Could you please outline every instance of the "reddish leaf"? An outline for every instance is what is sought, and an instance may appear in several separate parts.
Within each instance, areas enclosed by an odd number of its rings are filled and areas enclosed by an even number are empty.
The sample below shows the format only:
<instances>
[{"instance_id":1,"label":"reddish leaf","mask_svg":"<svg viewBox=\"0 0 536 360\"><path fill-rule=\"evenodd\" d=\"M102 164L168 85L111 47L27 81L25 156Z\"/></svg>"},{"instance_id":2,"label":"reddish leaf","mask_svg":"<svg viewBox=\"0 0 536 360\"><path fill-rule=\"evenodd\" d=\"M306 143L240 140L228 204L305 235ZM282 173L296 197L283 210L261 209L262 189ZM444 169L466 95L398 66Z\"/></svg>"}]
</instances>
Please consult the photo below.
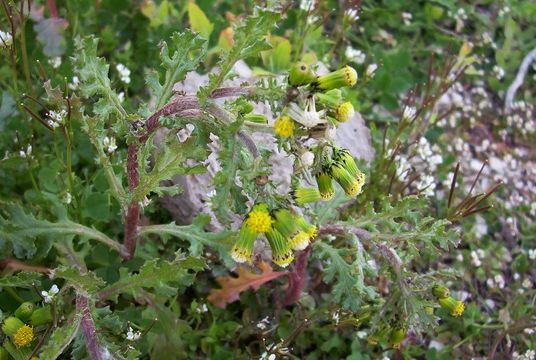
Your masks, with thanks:
<instances>
[{"instance_id":1,"label":"reddish leaf","mask_svg":"<svg viewBox=\"0 0 536 360\"><path fill-rule=\"evenodd\" d=\"M261 262L259 265L260 273L249 272L246 268L240 266L237 270L237 277L225 276L227 277L219 277L217 281L222 289L211 289L208 299L211 303L218 307L223 308L229 303L233 302L239 299L239 294L250 288L257 290L265 283L284 275L288 275L288 272L280 272L274 271L269 263L265 262Z\"/></svg>"}]
</instances>

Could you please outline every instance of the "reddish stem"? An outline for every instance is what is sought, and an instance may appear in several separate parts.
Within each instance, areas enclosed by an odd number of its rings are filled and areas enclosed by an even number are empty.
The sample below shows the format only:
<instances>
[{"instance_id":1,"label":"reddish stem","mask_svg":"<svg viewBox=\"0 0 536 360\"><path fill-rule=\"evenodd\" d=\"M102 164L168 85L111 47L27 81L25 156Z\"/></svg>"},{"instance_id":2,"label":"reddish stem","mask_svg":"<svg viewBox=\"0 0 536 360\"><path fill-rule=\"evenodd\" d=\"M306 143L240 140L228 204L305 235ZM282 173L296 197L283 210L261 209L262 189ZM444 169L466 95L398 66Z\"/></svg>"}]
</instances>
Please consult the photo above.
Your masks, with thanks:
<instances>
[{"instance_id":1,"label":"reddish stem","mask_svg":"<svg viewBox=\"0 0 536 360\"><path fill-rule=\"evenodd\" d=\"M58 13L56 4L55 0L47 0L47 6L50 12L52 18L58 18Z\"/></svg>"},{"instance_id":2,"label":"reddish stem","mask_svg":"<svg viewBox=\"0 0 536 360\"><path fill-rule=\"evenodd\" d=\"M104 349L100 345L97 338L95 325L91 316L91 312L89 306L89 302L87 297L78 293L76 296L76 307L78 312L82 314L81 323L82 330L86 345L87 352L91 360L102 360L103 358Z\"/></svg>"},{"instance_id":3,"label":"reddish stem","mask_svg":"<svg viewBox=\"0 0 536 360\"><path fill-rule=\"evenodd\" d=\"M302 293L305 285L307 272L307 266L308 260L311 250L311 246L309 246L298 255L294 268L291 272L288 273L289 283L288 281L288 286L282 305L287 306L291 305L300 299Z\"/></svg>"}]
</instances>

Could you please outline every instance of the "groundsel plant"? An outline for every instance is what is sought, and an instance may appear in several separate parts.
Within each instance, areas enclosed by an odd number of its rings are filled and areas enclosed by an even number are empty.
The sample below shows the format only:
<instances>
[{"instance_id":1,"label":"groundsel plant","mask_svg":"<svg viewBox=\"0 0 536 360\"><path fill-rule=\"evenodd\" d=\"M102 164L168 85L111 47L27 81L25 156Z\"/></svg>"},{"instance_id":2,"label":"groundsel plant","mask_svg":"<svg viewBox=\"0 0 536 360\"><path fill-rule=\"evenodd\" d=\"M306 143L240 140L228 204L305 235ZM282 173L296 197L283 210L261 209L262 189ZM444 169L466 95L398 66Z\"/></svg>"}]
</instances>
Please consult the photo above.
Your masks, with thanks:
<instances>
[{"instance_id":1,"label":"groundsel plant","mask_svg":"<svg viewBox=\"0 0 536 360\"><path fill-rule=\"evenodd\" d=\"M68 203L48 193L34 196L26 209L18 202L5 203L0 216L1 249L12 259L5 266L14 271L0 283L16 299L33 290L42 300L22 303L14 312L3 317L3 348L14 358L55 358L70 348L78 359L137 358L143 353L160 354L170 348L183 348L182 339L213 312L212 305L199 312L194 304L190 323L180 319L180 303L172 299L195 285L196 272L205 277L235 269L243 274L262 266L262 275L254 272L246 276L288 277L288 286L259 289L266 279L250 287L276 298L274 318L286 306L301 305L308 290L305 280L309 272L320 272L324 288L315 301L326 301L328 311L297 313L285 340L270 332L272 346L253 345L248 351L264 358L291 354L294 339L314 330L314 323L329 323L332 327L351 326L364 332L371 348L397 352L408 340L431 332L442 318L460 322L467 304L451 295L445 281L457 275L447 269L428 268L423 255L439 256L460 242L457 230L449 219L431 217L426 197L399 192L395 197L384 191L407 128L423 115L423 109L407 104L399 127L380 167L368 167L334 140L343 123L356 121L355 100L347 95L360 81L357 70L346 64L318 76L318 64L306 58L289 65L287 71L237 86L226 85L236 63L271 49L265 37L278 22L279 14L259 9L233 28L233 46L223 51L216 70L194 93L174 92L173 87L190 72L201 71L208 52L206 38L190 30L173 34L170 41L160 43L161 68L148 70L145 80L150 97L138 104L125 100L110 78L119 74L119 87L133 83L141 76L120 63L113 69L99 54L99 40L91 36L77 39L72 65L74 86L45 82L41 98L27 94L20 107L55 137L56 145L66 149ZM181 193L182 188L168 185L172 178L206 173L214 137L219 145L216 158L220 168L211 178L210 214L199 214L190 225L151 224L152 200ZM72 173L71 149L80 138L92 148L93 159L100 172L94 178ZM273 171L269 160L275 151L282 151L294 160L287 192L279 192L270 177ZM106 195L94 194L82 199L79 194L87 182L96 182ZM99 210L89 215L109 223L97 229L83 207L89 201ZM59 254L54 268L39 268L34 260ZM261 133L276 143L277 150L270 150L252 138ZM258 103L269 103L273 120L253 111ZM99 264L112 258L114 273L110 278ZM105 217L102 213L101 201L116 210ZM108 231L108 225L122 223L123 232ZM372 66L363 77L371 77L378 66ZM199 351L211 353L209 341ZM233 302L243 290L233 290ZM128 307L134 301L143 311ZM425 150L422 161L432 154ZM356 20L357 13L346 14ZM468 207L459 206L459 214Z\"/></svg>"}]
</instances>

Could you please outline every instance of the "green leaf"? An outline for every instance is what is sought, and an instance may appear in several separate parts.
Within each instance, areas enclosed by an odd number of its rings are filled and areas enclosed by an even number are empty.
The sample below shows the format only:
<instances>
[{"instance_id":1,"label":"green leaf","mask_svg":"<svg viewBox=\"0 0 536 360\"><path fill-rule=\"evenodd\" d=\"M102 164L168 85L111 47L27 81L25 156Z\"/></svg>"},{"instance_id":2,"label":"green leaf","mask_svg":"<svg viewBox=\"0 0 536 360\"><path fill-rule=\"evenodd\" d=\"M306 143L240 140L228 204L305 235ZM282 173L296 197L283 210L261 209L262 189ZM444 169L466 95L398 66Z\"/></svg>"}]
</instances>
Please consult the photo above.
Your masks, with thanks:
<instances>
[{"instance_id":1,"label":"green leaf","mask_svg":"<svg viewBox=\"0 0 536 360\"><path fill-rule=\"evenodd\" d=\"M103 300L111 298L117 300L117 295L121 293L130 292L134 292L141 288L169 289L171 287L175 289L181 286L187 286L192 284L194 276L190 271L197 272L202 270L206 267L205 261L199 258L187 257L185 258L179 253L173 261L158 261L158 259L149 260L144 263L137 274L127 273L125 268L121 272L121 279L115 283L103 289L98 295L99 299ZM171 294L177 290L173 290Z\"/></svg>"},{"instance_id":2,"label":"green leaf","mask_svg":"<svg viewBox=\"0 0 536 360\"><path fill-rule=\"evenodd\" d=\"M158 74L153 71L148 73L146 81L151 88L156 99L156 109L160 109L168 101L171 96L173 86L175 83L183 80L188 72L197 69L201 60L205 57L206 53L205 40L198 35L189 30L179 33L173 33L171 40L172 46L170 55L170 49L167 43L163 41L161 52L162 65L165 70L164 79L164 84L160 83Z\"/></svg>"},{"instance_id":3,"label":"green leaf","mask_svg":"<svg viewBox=\"0 0 536 360\"><path fill-rule=\"evenodd\" d=\"M86 215L95 220L107 220L110 216L110 208L109 197L104 193L90 193L84 200L84 207L83 211Z\"/></svg>"},{"instance_id":4,"label":"green leaf","mask_svg":"<svg viewBox=\"0 0 536 360\"><path fill-rule=\"evenodd\" d=\"M192 29L197 32L201 34L204 38L208 40L213 30L214 26L208 19L205 14L199 6L193 2L189 2L188 7L188 15L190 24Z\"/></svg>"},{"instance_id":5,"label":"green leaf","mask_svg":"<svg viewBox=\"0 0 536 360\"><path fill-rule=\"evenodd\" d=\"M7 287L32 288L32 283L39 287L40 283L40 279L42 274L30 272L20 272L14 275L7 276L0 278L0 288Z\"/></svg>"},{"instance_id":6,"label":"green leaf","mask_svg":"<svg viewBox=\"0 0 536 360\"><path fill-rule=\"evenodd\" d=\"M65 279L66 281L80 292L84 292L87 294L92 294L96 292L106 284L102 279L98 277L91 271L83 273L77 268L73 267L67 267L63 266L58 268L53 271L53 277Z\"/></svg>"},{"instance_id":7,"label":"green leaf","mask_svg":"<svg viewBox=\"0 0 536 360\"><path fill-rule=\"evenodd\" d=\"M80 86L81 94L87 99L97 96L99 100L93 104L93 112L98 115L100 123L105 122L108 118L113 117L126 118L127 114L120 102L117 93L111 87L110 80L108 76L109 66L103 58L97 57L97 50L98 40L92 36L82 39L77 38L75 42L77 48L74 59L75 70L80 80Z\"/></svg>"},{"instance_id":8,"label":"green leaf","mask_svg":"<svg viewBox=\"0 0 536 360\"><path fill-rule=\"evenodd\" d=\"M191 225L185 225L181 226L173 223L161 225L153 225L145 226L140 228L140 236L144 236L150 234L156 234L163 238L173 236L190 242L189 253L194 256L202 256L206 247L216 250L223 259L227 266L231 267L235 264L229 255L229 251L232 245L233 240L231 231L225 231L214 233L204 231L204 227L209 224L210 220L209 216L205 214L201 214L196 217Z\"/></svg>"},{"instance_id":9,"label":"green leaf","mask_svg":"<svg viewBox=\"0 0 536 360\"><path fill-rule=\"evenodd\" d=\"M53 360L58 358L65 350L70 344L73 340L77 333L80 325L81 318L80 314L76 314L72 321L54 330L47 342L42 348L39 354L39 360Z\"/></svg>"}]
</instances>

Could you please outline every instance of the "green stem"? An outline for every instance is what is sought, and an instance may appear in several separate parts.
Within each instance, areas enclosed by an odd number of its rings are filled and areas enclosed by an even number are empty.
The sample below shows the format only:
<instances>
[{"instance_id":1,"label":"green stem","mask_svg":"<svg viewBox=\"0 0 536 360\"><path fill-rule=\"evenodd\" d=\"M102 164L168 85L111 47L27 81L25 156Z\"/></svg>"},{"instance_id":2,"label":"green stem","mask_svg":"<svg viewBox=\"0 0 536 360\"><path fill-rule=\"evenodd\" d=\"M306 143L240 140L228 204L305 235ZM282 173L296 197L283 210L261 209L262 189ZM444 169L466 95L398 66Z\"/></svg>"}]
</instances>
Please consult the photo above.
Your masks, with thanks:
<instances>
[{"instance_id":1,"label":"green stem","mask_svg":"<svg viewBox=\"0 0 536 360\"><path fill-rule=\"evenodd\" d=\"M20 15L21 19L21 45L23 65L23 70L27 85L27 89L33 96L34 94L30 76L28 59L26 43L26 35L25 31L26 19L23 13L21 11Z\"/></svg>"}]
</instances>

